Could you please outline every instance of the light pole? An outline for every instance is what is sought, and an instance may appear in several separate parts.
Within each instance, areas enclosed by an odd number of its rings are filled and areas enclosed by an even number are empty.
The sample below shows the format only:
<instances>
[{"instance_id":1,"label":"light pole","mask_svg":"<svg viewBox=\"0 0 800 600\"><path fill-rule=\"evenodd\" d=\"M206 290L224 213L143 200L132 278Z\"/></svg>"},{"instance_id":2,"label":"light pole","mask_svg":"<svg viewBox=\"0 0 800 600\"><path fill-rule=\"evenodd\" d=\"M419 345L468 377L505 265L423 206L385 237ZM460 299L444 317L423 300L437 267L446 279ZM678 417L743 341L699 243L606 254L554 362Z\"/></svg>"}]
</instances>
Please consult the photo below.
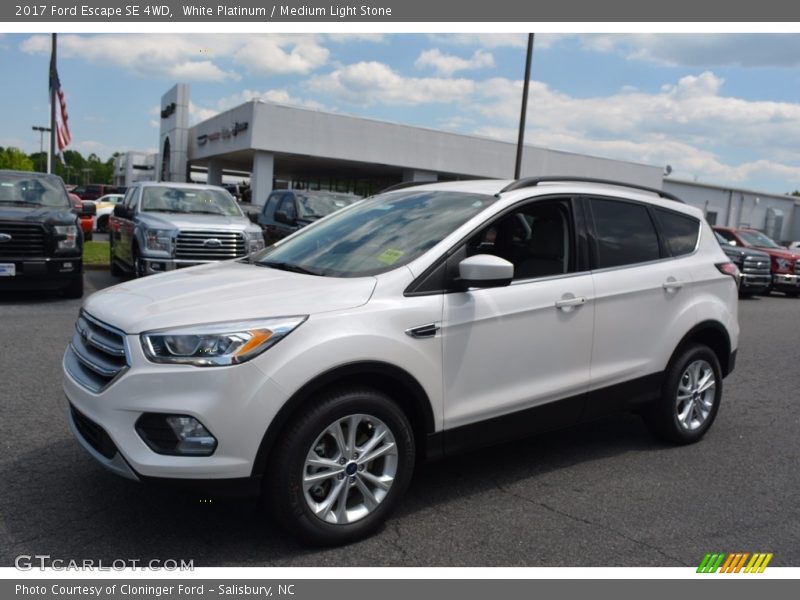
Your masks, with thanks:
<instances>
[{"instance_id":1,"label":"light pole","mask_svg":"<svg viewBox=\"0 0 800 600\"><path fill-rule=\"evenodd\" d=\"M40 132L40 153L41 157L40 160L44 157L43 150L43 137L46 132L50 133L51 129L50 128L41 126L32 126L32 130ZM43 171L42 165L40 163L40 169Z\"/></svg>"}]
</instances>

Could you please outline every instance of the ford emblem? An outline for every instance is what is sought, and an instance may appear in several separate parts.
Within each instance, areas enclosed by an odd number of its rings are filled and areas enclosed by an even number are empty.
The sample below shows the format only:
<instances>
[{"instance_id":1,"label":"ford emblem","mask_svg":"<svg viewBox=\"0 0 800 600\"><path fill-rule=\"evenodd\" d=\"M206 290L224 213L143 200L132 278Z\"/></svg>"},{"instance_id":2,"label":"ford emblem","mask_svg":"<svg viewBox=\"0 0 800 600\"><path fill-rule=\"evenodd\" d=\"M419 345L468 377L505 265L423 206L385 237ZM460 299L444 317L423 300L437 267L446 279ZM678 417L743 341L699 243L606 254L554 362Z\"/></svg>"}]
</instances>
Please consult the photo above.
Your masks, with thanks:
<instances>
[{"instance_id":1,"label":"ford emblem","mask_svg":"<svg viewBox=\"0 0 800 600\"><path fill-rule=\"evenodd\" d=\"M204 241L203 244L205 247L214 248L218 248L222 246L222 242L218 239L216 238L212 238Z\"/></svg>"},{"instance_id":2,"label":"ford emblem","mask_svg":"<svg viewBox=\"0 0 800 600\"><path fill-rule=\"evenodd\" d=\"M4 233L0 233L0 243L5 242L7 242L12 240L12 236Z\"/></svg>"}]
</instances>

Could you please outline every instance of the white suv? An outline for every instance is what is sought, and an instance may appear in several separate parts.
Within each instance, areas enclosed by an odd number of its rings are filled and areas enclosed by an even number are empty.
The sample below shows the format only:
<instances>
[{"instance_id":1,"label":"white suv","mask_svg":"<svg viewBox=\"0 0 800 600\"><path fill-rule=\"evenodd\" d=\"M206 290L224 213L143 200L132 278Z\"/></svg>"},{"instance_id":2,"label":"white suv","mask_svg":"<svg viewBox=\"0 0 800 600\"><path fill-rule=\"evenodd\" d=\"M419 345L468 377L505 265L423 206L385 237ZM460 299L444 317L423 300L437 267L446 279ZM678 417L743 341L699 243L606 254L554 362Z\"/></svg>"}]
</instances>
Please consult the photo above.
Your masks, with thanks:
<instances>
[{"instance_id":1,"label":"white suv","mask_svg":"<svg viewBox=\"0 0 800 600\"><path fill-rule=\"evenodd\" d=\"M416 462L594 418L611 411L636 409L659 436L679 445L698 441L712 425L720 404L723 378L733 370L738 340L736 267L729 262L699 211L660 191L597 180L539 178L511 182L475 181L420 185L390 190L328 216L250 258L202 266L128 282L92 295L85 303L64 359L64 387L70 406L70 425L79 442L107 468L132 479L227 485L257 484L281 521L300 536L317 543L345 543L370 534L386 519L405 491Z\"/></svg>"}]
</instances>

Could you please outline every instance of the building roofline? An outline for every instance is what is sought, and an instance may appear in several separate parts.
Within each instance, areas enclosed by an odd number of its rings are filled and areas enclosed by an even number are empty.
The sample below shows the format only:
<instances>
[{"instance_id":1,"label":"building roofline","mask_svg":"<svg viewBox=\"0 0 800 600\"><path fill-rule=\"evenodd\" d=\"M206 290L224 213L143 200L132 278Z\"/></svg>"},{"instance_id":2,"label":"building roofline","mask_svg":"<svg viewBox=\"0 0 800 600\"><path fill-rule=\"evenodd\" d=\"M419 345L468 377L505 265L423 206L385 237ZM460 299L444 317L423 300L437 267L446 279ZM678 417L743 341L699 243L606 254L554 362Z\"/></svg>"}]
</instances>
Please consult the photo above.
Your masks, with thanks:
<instances>
[{"instance_id":1,"label":"building roofline","mask_svg":"<svg viewBox=\"0 0 800 600\"><path fill-rule=\"evenodd\" d=\"M663 179L664 183L673 182L679 184L712 189L723 191L730 191L750 194L759 196L776 198L785 200L788 199L794 199L800 202L800 197L794 197L791 193L782 194L737 187L730 185L718 184L688 180L665 176Z\"/></svg>"}]
</instances>

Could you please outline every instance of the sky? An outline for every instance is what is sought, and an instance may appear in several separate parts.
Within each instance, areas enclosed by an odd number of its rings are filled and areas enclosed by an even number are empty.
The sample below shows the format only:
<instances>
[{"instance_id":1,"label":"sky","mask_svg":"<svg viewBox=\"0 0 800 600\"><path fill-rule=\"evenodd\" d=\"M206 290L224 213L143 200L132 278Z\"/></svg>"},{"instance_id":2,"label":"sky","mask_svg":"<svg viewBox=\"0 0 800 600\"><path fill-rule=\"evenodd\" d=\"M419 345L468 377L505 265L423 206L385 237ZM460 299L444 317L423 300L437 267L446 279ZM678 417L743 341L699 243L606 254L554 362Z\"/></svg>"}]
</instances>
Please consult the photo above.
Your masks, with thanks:
<instances>
[{"instance_id":1,"label":"sky","mask_svg":"<svg viewBox=\"0 0 800 600\"><path fill-rule=\"evenodd\" d=\"M190 84L192 124L252 98L516 142L524 73L526 36L512 33L384 34L280 34L134 33L130 34L59 34L58 69L68 105L74 149L106 159L114 152L133 150L157 151L160 98L176 82ZM776 33L748 34L550 34L536 35L526 133L526 144L672 168L672 177L782 194L800 189L800 35ZM30 153L40 150L39 134L30 127L47 124L47 75L50 47L50 35L0 33L0 74L4 88L0 125L0 146L16 146Z\"/></svg>"}]
</instances>

